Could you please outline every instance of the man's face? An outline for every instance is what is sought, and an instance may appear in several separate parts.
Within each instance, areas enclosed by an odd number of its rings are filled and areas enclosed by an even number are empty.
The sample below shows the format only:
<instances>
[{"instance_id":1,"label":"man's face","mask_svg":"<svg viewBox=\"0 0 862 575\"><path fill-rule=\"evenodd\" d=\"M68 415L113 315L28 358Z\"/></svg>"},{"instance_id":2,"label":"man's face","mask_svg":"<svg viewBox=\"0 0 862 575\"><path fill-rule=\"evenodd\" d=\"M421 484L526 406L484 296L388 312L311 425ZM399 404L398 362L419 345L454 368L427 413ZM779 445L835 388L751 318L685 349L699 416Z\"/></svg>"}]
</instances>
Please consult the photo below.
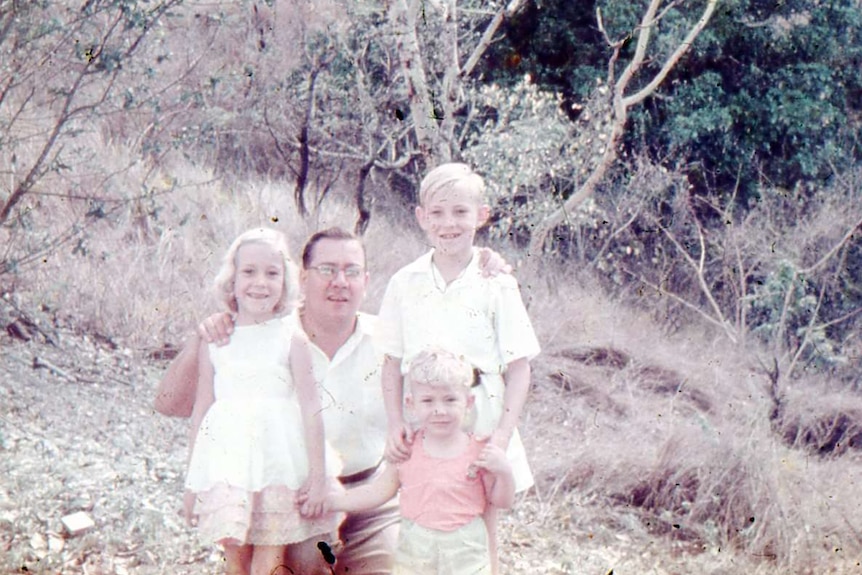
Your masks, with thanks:
<instances>
[{"instance_id":1,"label":"man's face","mask_svg":"<svg viewBox=\"0 0 862 575\"><path fill-rule=\"evenodd\" d=\"M306 315L316 319L352 318L356 315L363 301L368 283L368 275L365 269L365 254L361 243L355 240L332 239L326 238L318 241L313 248L308 268L302 270L300 280L304 295L304 311ZM358 269L362 271L355 277L350 277ZM334 270L334 274L328 275L319 271L330 272Z\"/></svg>"}]
</instances>

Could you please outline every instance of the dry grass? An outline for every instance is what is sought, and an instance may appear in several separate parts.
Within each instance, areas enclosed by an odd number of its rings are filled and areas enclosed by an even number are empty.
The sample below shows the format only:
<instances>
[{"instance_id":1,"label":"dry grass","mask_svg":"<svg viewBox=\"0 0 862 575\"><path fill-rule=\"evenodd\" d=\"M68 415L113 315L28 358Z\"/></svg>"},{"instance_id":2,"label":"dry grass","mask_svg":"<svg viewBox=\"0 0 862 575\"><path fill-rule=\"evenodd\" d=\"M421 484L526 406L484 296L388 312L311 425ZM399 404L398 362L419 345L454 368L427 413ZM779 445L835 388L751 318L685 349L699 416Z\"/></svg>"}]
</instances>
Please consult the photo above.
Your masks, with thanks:
<instances>
[{"instance_id":1,"label":"dry grass","mask_svg":"<svg viewBox=\"0 0 862 575\"><path fill-rule=\"evenodd\" d=\"M505 563L509 572L570 573L644 572L649 573L859 573L862 556L862 492L859 488L862 401L851 391L830 389L816 378L802 379L782 395L777 412L754 348L740 350L694 325L670 338L644 314L623 307L571 270L536 269L529 258L516 271L545 352L534 363L534 390L524 418L523 432L537 477L537 486L504 521ZM351 210L329 203L305 221L294 215L289 188L258 181L228 190L208 173L179 163L168 172L130 168L110 184L117 190L153 189L154 193L100 219L87 231L83 250L62 249L15 275L14 298L21 309L39 309L45 332L68 327L91 339L103 338L139 359L167 343L178 344L197 319L216 308L203 298L221 253L237 232L254 225L269 224L287 231L296 252L309 231L332 225L353 226ZM412 221L391 221L377 212L366 237L372 281L366 308L375 311L389 275L426 249ZM144 542L156 536L155 514L115 511ZM213 567L208 554L194 551L183 534L183 549L160 552ZM58 230L80 214L59 209L46 215L44 233ZM170 449L171 477L181 475L181 444ZM124 149L114 146L117 165L128 165ZM40 432L53 442L49 423ZM72 373L76 359L70 356L66 369ZM144 394L152 382L135 384ZM18 478L15 489L24 489L26 478ZM64 499L63 511L75 506ZM15 314L2 306L4 317Z\"/></svg>"},{"instance_id":2,"label":"dry grass","mask_svg":"<svg viewBox=\"0 0 862 575\"><path fill-rule=\"evenodd\" d=\"M546 351L535 365L535 388L524 428L538 477L537 498L540 521L555 524L576 537L601 538L608 545L620 536L631 545L616 543L620 547L663 548L674 564L685 556L686 571L820 573L832 567L856 573L862 552L859 515L862 498L855 489L860 461L857 455L859 398L846 391L827 393L825 384L815 379L801 380L782 402L782 417L772 423L773 406L766 375L758 372L751 350L733 349L694 327L668 339L655 324L583 287L572 275L559 274L552 285L534 289L531 313Z\"/></svg>"}]
</instances>

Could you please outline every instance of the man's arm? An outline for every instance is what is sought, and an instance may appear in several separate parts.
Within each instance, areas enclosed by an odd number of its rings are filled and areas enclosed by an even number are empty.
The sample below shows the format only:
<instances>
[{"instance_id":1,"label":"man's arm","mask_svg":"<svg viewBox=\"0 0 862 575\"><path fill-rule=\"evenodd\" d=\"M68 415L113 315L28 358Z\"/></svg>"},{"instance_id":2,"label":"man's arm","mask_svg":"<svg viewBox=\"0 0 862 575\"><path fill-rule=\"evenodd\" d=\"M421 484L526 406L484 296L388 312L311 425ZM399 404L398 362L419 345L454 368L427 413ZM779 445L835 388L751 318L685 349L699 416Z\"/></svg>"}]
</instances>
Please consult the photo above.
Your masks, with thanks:
<instances>
[{"instance_id":1,"label":"man's arm","mask_svg":"<svg viewBox=\"0 0 862 575\"><path fill-rule=\"evenodd\" d=\"M199 361L198 354L201 343L199 336L195 334L187 341L182 350L169 366L158 386L154 403L154 407L156 411L166 416L187 418L191 416L195 401L199 374Z\"/></svg>"},{"instance_id":2,"label":"man's arm","mask_svg":"<svg viewBox=\"0 0 862 575\"><path fill-rule=\"evenodd\" d=\"M154 403L155 411L167 416L187 418L191 416L195 401L199 372L200 350L202 342L213 343L220 346L228 343L234 327L232 316L227 313L217 313L204 320L197 328L197 333L188 340L180 353L169 366L158 386Z\"/></svg>"}]
</instances>

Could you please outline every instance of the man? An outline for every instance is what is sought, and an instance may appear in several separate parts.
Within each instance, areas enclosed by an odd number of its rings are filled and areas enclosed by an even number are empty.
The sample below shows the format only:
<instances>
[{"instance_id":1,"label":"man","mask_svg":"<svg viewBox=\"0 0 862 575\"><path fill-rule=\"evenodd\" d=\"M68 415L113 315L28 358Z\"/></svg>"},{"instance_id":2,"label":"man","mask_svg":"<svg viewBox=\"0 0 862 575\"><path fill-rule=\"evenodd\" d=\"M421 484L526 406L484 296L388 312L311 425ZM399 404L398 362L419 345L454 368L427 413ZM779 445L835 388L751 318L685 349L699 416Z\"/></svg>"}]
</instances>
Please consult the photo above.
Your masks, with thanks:
<instances>
[{"instance_id":1,"label":"man","mask_svg":"<svg viewBox=\"0 0 862 575\"><path fill-rule=\"evenodd\" d=\"M327 440L341 454L343 465L341 483L352 488L369 481L378 470L385 445L387 428L380 377L382 358L374 349L371 332L375 318L358 312L364 298L368 282L364 249L357 237L339 228L332 228L313 234L303 249L300 282L305 304L285 319L299 324L309 338L315 379L321 383L321 398ZM396 544L398 517L397 500L393 499L375 510L349 514L338 531L343 548L331 542L307 555L323 561L331 548L337 556L335 573L355 575L381 575L390 573L392 556ZM169 368L159 385L154 408L164 415L188 417L194 401L197 378L197 351L200 339L197 335L185 347ZM217 316L205 322L209 334L230 334L233 326L228 316ZM319 570L321 565L303 566L302 573ZM227 339L216 335L208 339Z\"/></svg>"}]
</instances>

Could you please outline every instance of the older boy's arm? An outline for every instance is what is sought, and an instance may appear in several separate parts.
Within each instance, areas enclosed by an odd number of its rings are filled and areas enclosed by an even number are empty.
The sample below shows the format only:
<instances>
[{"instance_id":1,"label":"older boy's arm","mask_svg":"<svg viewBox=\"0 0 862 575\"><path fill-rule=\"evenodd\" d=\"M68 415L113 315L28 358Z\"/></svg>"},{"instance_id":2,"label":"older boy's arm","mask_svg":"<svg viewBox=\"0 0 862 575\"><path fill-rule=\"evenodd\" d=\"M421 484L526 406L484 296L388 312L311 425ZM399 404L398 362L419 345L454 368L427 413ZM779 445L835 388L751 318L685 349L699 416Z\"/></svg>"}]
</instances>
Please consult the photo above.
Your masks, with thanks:
<instances>
[{"instance_id":1,"label":"older boy's arm","mask_svg":"<svg viewBox=\"0 0 862 575\"><path fill-rule=\"evenodd\" d=\"M387 416L388 426L388 434L385 455L387 459L397 463L406 460L410 455L410 443L412 439L410 430L404 419L403 412L403 379L400 359L386 354L382 372L382 381L384 404Z\"/></svg>"},{"instance_id":2,"label":"older boy's arm","mask_svg":"<svg viewBox=\"0 0 862 575\"><path fill-rule=\"evenodd\" d=\"M508 460L504 451L492 443L488 443L481 453L475 464L487 472L482 476L488 501L492 505L499 508L509 508L514 504L515 482L511 465Z\"/></svg>"},{"instance_id":3,"label":"older boy's arm","mask_svg":"<svg viewBox=\"0 0 862 575\"><path fill-rule=\"evenodd\" d=\"M531 373L529 362L527 358L520 358L509 363L504 376L505 386L503 412L497 427L491 438L492 442L505 450L512 436L518 425L529 392Z\"/></svg>"},{"instance_id":4,"label":"older boy's arm","mask_svg":"<svg viewBox=\"0 0 862 575\"><path fill-rule=\"evenodd\" d=\"M158 386L154 403L155 410L165 416L190 418L193 409L197 389L200 340L196 334L187 342L181 351L169 366Z\"/></svg>"}]
</instances>

